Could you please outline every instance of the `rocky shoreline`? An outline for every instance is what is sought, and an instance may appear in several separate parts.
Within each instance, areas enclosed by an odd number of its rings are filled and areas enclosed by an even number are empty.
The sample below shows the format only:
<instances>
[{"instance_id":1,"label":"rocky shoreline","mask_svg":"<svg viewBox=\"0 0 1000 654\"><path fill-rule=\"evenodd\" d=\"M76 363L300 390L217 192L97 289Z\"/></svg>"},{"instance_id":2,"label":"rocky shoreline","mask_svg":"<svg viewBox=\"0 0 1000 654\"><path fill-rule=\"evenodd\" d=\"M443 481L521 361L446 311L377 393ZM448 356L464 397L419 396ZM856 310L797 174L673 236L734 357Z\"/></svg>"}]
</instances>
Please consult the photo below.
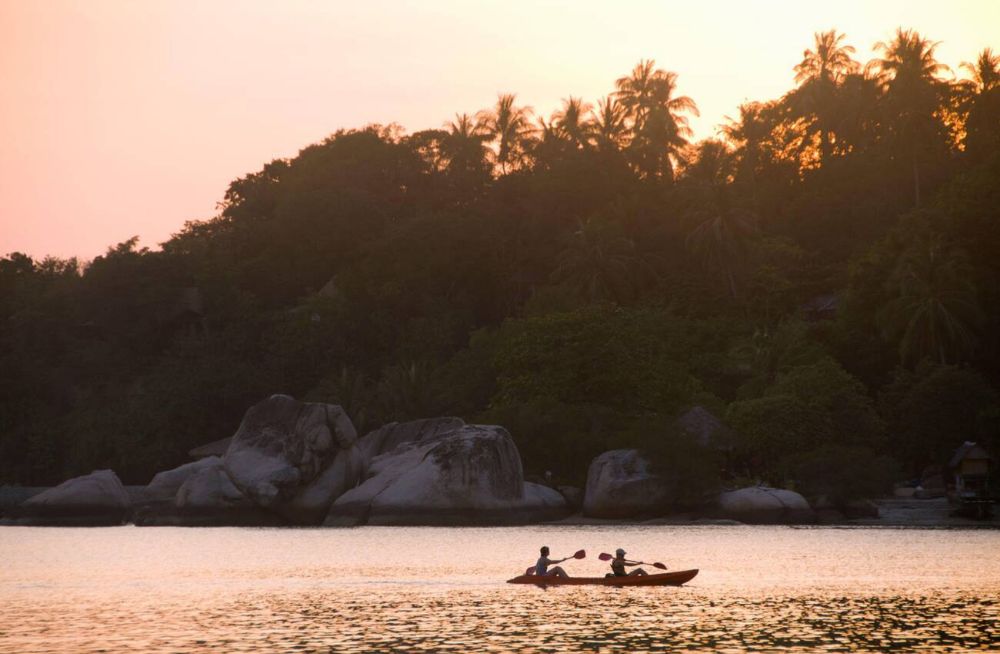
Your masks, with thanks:
<instances>
[{"instance_id":1,"label":"rocky shoreline","mask_svg":"<svg viewBox=\"0 0 1000 654\"><path fill-rule=\"evenodd\" d=\"M1000 519L976 520L954 516L946 499L890 499L834 505L819 499L812 505L801 495L790 490L753 486L723 490L694 509L679 510L677 482L660 476L638 450L611 450L598 455L589 467L585 489L526 481L518 449L507 430L498 425L468 425L459 418L447 417L388 424L360 438L340 406L302 402L276 394L249 408L233 438L214 442L200 459L157 474L147 486L124 486L112 470L96 471L51 488L0 487L0 525L106 526L130 523L140 526L301 526L417 525L462 526L542 524L571 525L696 525L785 524L795 525L1000 527ZM711 446L711 433L699 435Z\"/></svg>"}]
</instances>

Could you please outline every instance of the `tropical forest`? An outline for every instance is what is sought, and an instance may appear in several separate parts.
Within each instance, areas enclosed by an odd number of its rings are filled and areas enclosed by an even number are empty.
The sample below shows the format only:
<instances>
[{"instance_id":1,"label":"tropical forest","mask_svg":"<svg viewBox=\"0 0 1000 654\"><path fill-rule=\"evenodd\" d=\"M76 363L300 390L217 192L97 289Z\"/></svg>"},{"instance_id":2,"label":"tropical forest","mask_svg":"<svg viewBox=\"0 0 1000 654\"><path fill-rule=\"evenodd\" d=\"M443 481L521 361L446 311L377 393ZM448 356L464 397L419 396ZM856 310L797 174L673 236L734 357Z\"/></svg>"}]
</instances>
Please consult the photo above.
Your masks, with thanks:
<instances>
[{"instance_id":1,"label":"tropical forest","mask_svg":"<svg viewBox=\"0 0 1000 654\"><path fill-rule=\"evenodd\" d=\"M9 253L0 260L0 482L39 486L110 467L128 484L146 484L153 474L187 462L189 449L233 434L247 408L274 393L343 406L361 435L388 422L447 415L507 428L522 455L526 476L581 485L591 459L610 448L638 447L695 493L730 479L870 497L943 465L964 441L1000 445L1000 54L986 47L973 62L939 61L934 39L901 27L887 41L856 48L836 29L807 37L785 94L736 106L710 139L694 140L689 123L698 113L698 99L683 94L683 62L643 60L609 84L605 98L567 97L550 116L535 111L514 92L503 92L485 109L461 108L443 125L412 132L394 123L345 129L231 182L212 218L182 223L170 240L150 249L131 238L90 261ZM716 415L734 435L731 448L708 447L677 426L677 418L695 406Z\"/></svg>"}]
</instances>

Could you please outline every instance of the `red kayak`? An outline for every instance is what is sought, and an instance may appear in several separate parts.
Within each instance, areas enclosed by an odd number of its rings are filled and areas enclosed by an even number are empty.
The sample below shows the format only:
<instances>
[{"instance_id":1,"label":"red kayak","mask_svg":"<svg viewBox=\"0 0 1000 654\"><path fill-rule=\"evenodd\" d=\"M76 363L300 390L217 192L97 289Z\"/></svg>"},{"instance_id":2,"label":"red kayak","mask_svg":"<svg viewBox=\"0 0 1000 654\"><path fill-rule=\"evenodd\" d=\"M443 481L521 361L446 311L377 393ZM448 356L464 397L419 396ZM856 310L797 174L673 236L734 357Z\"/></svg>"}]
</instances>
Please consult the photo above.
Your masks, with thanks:
<instances>
[{"instance_id":1,"label":"red kayak","mask_svg":"<svg viewBox=\"0 0 1000 654\"><path fill-rule=\"evenodd\" d=\"M506 581L512 584L559 585L592 585L615 586L679 586L693 579L699 573L698 569L688 570L641 576L613 577L569 577L522 575Z\"/></svg>"}]
</instances>

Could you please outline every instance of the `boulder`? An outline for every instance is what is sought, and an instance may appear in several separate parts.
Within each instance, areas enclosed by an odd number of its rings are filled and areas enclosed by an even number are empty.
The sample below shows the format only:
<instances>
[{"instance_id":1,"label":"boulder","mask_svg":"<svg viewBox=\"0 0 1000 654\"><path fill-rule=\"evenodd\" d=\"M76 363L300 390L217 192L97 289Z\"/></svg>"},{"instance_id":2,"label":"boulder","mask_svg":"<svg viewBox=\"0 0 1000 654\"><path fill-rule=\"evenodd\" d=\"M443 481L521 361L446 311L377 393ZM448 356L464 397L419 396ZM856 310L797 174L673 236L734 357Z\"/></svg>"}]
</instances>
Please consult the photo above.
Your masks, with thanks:
<instances>
[{"instance_id":1,"label":"boulder","mask_svg":"<svg viewBox=\"0 0 1000 654\"><path fill-rule=\"evenodd\" d=\"M371 461L363 483L340 496L332 506L324 524L335 526L362 524L399 525L426 524L517 524L559 517L568 511L566 502L556 490L539 485L525 483L519 453L508 432L499 426L461 425L454 429L424 436L418 441L403 442L390 452L377 456Z\"/></svg>"},{"instance_id":2,"label":"boulder","mask_svg":"<svg viewBox=\"0 0 1000 654\"><path fill-rule=\"evenodd\" d=\"M221 459L210 457L216 461L213 465L203 466L194 474L189 476L177 490L173 504L180 510L209 511L224 511L234 508L252 505L228 477Z\"/></svg>"},{"instance_id":3,"label":"boulder","mask_svg":"<svg viewBox=\"0 0 1000 654\"><path fill-rule=\"evenodd\" d=\"M20 486L2 485L0 488L0 515L6 515L13 510L16 512L17 508L28 499L41 493L49 489L49 487L26 487Z\"/></svg>"},{"instance_id":4,"label":"boulder","mask_svg":"<svg viewBox=\"0 0 1000 654\"><path fill-rule=\"evenodd\" d=\"M182 485L193 475L206 468L222 465L222 459L217 456L210 456L191 463L185 464L173 469L157 473L146 487L146 495L151 499L173 499Z\"/></svg>"},{"instance_id":5,"label":"boulder","mask_svg":"<svg viewBox=\"0 0 1000 654\"><path fill-rule=\"evenodd\" d=\"M810 522L814 521L815 516L809 504L803 496L793 491L757 486L720 493L718 500L719 509L722 516L743 522L760 524Z\"/></svg>"},{"instance_id":6,"label":"boulder","mask_svg":"<svg viewBox=\"0 0 1000 654\"><path fill-rule=\"evenodd\" d=\"M294 522L302 524L316 524L322 521L330 505L339 493L357 483L361 469L355 429L346 413L337 405L299 402L286 395L274 395L248 409L223 459L226 472L236 487L257 505L277 513Z\"/></svg>"},{"instance_id":7,"label":"boulder","mask_svg":"<svg viewBox=\"0 0 1000 654\"><path fill-rule=\"evenodd\" d=\"M261 509L239 491L228 477L222 460L212 456L216 460L210 464L203 464L185 479L174 496L167 502L157 499L137 507L133 515L133 521L138 526L276 526L287 522L275 514Z\"/></svg>"},{"instance_id":8,"label":"boulder","mask_svg":"<svg viewBox=\"0 0 1000 654\"><path fill-rule=\"evenodd\" d=\"M121 524L130 513L131 505L128 493L115 473L110 470L99 470L87 475L74 478L27 499L13 513L23 522L31 524L67 524L106 525Z\"/></svg>"},{"instance_id":9,"label":"boulder","mask_svg":"<svg viewBox=\"0 0 1000 654\"><path fill-rule=\"evenodd\" d=\"M462 419L454 417L440 417L403 422L393 422L385 425L367 434L358 441L358 445L365 469L376 456L395 450L400 445L407 442L417 442L427 439L433 439L439 435L453 431L466 425Z\"/></svg>"},{"instance_id":10,"label":"boulder","mask_svg":"<svg viewBox=\"0 0 1000 654\"><path fill-rule=\"evenodd\" d=\"M670 485L662 478L650 472L649 462L637 450L631 449L609 450L595 458L589 467L583 503L583 514L590 517L620 519L657 515L664 513L670 500Z\"/></svg>"},{"instance_id":11,"label":"boulder","mask_svg":"<svg viewBox=\"0 0 1000 654\"><path fill-rule=\"evenodd\" d=\"M194 459L199 459L207 457L216 456L223 457L232 442L232 436L221 439L218 439L209 443L194 448L188 451L188 455Z\"/></svg>"},{"instance_id":12,"label":"boulder","mask_svg":"<svg viewBox=\"0 0 1000 654\"><path fill-rule=\"evenodd\" d=\"M584 499L584 490L578 487L562 485L555 488L565 499L568 505L575 510L578 510L582 508Z\"/></svg>"}]
</instances>

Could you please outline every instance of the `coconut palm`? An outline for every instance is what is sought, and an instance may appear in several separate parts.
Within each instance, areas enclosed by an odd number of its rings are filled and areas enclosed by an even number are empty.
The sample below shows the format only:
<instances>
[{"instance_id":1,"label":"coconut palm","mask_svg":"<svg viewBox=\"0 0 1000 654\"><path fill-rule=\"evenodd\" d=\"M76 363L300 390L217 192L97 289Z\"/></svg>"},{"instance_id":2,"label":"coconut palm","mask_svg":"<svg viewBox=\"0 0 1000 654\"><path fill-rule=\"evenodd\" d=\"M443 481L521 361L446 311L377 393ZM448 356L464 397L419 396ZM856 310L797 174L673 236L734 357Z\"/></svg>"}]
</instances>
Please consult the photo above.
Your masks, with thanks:
<instances>
[{"instance_id":1,"label":"coconut palm","mask_svg":"<svg viewBox=\"0 0 1000 654\"><path fill-rule=\"evenodd\" d=\"M494 155L495 164L503 175L522 166L526 160L527 142L533 130L531 123L531 107L515 107L516 94L500 94L494 109L480 111L477 115L481 128L496 144Z\"/></svg>"},{"instance_id":2,"label":"coconut palm","mask_svg":"<svg viewBox=\"0 0 1000 654\"><path fill-rule=\"evenodd\" d=\"M875 49L883 55L868 64L877 74L886 94L886 100L893 119L889 124L892 137L898 146L907 151L913 172L915 205L920 205L920 162L922 153L930 149L936 137L940 141L945 130L940 118L935 115L941 104L941 96L946 86L938 76L949 68L938 62L934 54L939 43L923 38L917 31L899 28L892 41L875 43Z\"/></svg>"},{"instance_id":3,"label":"coconut palm","mask_svg":"<svg viewBox=\"0 0 1000 654\"><path fill-rule=\"evenodd\" d=\"M851 58L855 50L852 46L841 44L846 35L830 30L826 32L818 32L814 34L814 49L806 49L803 53L803 59L795 68L795 81L799 86L790 98L803 114L813 116L820 136L820 159L823 164L829 160L831 145L831 135L835 121L836 104L835 99L839 87L845 76L859 69L859 65Z\"/></svg>"},{"instance_id":4,"label":"coconut palm","mask_svg":"<svg viewBox=\"0 0 1000 654\"><path fill-rule=\"evenodd\" d=\"M833 129L836 135L840 151L864 150L872 146L878 139L880 106L883 96L881 84L871 68L848 73L841 82L835 100Z\"/></svg>"},{"instance_id":5,"label":"coconut palm","mask_svg":"<svg viewBox=\"0 0 1000 654\"><path fill-rule=\"evenodd\" d=\"M735 160L725 143L710 140L699 144L694 160L685 171L685 180L693 185L699 196L698 205L688 212L688 217L696 223L686 240L687 247L700 256L706 269L720 273L731 297L737 300L738 292L736 280L738 273L744 266L750 239L756 231L755 215L732 204L728 195L728 186L735 170Z\"/></svg>"},{"instance_id":6,"label":"coconut palm","mask_svg":"<svg viewBox=\"0 0 1000 654\"><path fill-rule=\"evenodd\" d=\"M736 148L733 154L739 159L735 175L737 180L744 180L749 184L756 209L758 204L757 173L764 158L763 146L771 131L772 125L763 118L764 105L758 102L748 102L739 106L739 119L726 117L727 122L721 128L722 133Z\"/></svg>"},{"instance_id":7,"label":"coconut palm","mask_svg":"<svg viewBox=\"0 0 1000 654\"><path fill-rule=\"evenodd\" d=\"M581 99L570 96L569 98L564 99L562 108L553 113L551 121L558 131L560 136L565 139L576 149L583 149L588 143L588 126L585 116L593 107Z\"/></svg>"},{"instance_id":8,"label":"coconut palm","mask_svg":"<svg viewBox=\"0 0 1000 654\"><path fill-rule=\"evenodd\" d=\"M975 63L963 62L960 67L969 72L971 78L965 82L975 94L980 94L988 92L995 88L1000 88L1000 54L994 54L991 48L986 48L979 53Z\"/></svg>"},{"instance_id":9,"label":"coconut palm","mask_svg":"<svg viewBox=\"0 0 1000 654\"><path fill-rule=\"evenodd\" d=\"M487 177L489 173L488 155L489 149L486 144L489 137L482 127L473 117L465 113L456 115L455 120L445 124L446 134L443 138L440 145L441 154L445 162L445 170L451 175L461 179L482 178Z\"/></svg>"},{"instance_id":10,"label":"coconut palm","mask_svg":"<svg viewBox=\"0 0 1000 654\"><path fill-rule=\"evenodd\" d=\"M700 115L693 100L687 96L676 96L677 74L656 68L654 60L642 60L629 75L616 80L616 96L626 109L632 133L629 149L633 165L644 178L666 177L672 179L675 166L691 132L686 114Z\"/></svg>"},{"instance_id":11,"label":"coconut palm","mask_svg":"<svg viewBox=\"0 0 1000 654\"><path fill-rule=\"evenodd\" d=\"M567 149L567 144L554 120L547 120L539 115L534 132L535 136L530 145L530 153L534 161L534 165L539 168L548 168L555 162L565 156Z\"/></svg>"},{"instance_id":12,"label":"coconut palm","mask_svg":"<svg viewBox=\"0 0 1000 654\"><path fill-rule=\"evenodd\" d=\"M568 247L559 257L557 265L552 274L553 281L571 286L590 302L609 301L620 303L632 296L639 278L650 271L643 257L637 253L635 243L624 235L619 223L597 216L592 216L581 223L571 237Z\"/></svg>"},{"instance_id":13,"label":"coconut palm","mask_svg":"<svg viewBox=\"0 0 1000 654\"><path fill-rule=\"evenodd\" d=\"M928 356L943 364L961 361L972 352L976 344L976 329L982 317L967 261L961 252L948 246L940 236L928 234L918 237L915 244L900 257L890 283L895 289L895 297L880 314L879 321L885 339L898 341L899 354L903 363L915 363Z\"/></svg>"},{"instance_id":14,"label":"coconut palm","mask_svg":"<svg viewBox=\"0 0 1000 654\"><path fill-rule=\"evenodd\" d=\"M613 96L606 96L598 101L596 108L591 110L591 116L588 124L591 136L598 148L602 150L619 150L626 146L628 135L627 119L628 113L627 108Z\"/></svg>"},{"instance_id":15,"label":"coconut palm","mask_svg":"<svg viewBox=\"0 0 1000 654\"><path fill-rule=\"evenodd\" d=\"M1000 54L994 54L991 49L987 48L980 52L975 63L963 62L961 67L969 72L970 78L960 83L963 89L962 107L967 113L965 124L966 137L965 142L966 151L972 155L994 153L1000 146L1000 122L997 118L1000 113Z\"/></svg>"}]
</instances>

